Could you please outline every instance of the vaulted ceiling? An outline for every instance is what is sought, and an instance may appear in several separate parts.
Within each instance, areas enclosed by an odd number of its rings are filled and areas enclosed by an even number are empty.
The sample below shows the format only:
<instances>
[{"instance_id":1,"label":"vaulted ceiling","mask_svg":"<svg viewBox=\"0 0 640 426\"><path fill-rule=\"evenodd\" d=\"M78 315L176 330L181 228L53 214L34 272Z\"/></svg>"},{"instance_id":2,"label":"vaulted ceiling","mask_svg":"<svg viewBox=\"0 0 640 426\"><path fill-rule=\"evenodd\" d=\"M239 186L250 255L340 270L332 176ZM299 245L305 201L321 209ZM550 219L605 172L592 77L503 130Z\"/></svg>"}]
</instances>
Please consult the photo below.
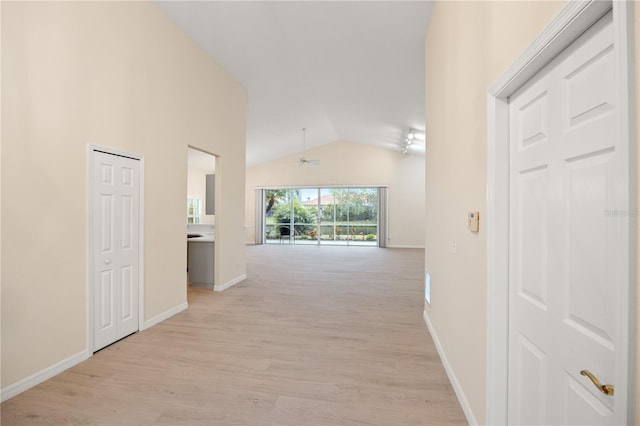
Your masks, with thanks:
<instances>
[{"instance_id":1,"label":"vaulted ceiling","mask_svg":"<svg viewBox=\"0 0 640 426\"><path fill-rule=\"evenodd\" d=\"M249 166L302 151L302 127L308 128L306 134L307 148L342 140L362 143L398 150L409 129L424 130L424 39L432 5L426 1L285 1L281 2L227 1L157 1L157 5L219 63L246 87L248 93L247 162ZM424 147L415 143L410 149L419 152Z\"/></svg>"}]
</instances>

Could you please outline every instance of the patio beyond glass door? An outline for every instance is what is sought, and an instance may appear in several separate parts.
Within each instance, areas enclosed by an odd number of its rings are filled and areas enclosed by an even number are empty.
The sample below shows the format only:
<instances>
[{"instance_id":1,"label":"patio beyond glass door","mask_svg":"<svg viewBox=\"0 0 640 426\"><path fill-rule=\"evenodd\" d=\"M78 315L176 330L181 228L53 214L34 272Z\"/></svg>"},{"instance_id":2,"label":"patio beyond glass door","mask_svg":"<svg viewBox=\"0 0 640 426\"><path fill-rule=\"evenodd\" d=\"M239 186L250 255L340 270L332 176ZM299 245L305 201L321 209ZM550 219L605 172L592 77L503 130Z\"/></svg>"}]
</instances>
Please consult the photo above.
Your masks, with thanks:
<instances>
[{"instance_id":1,"label":"patio beyond glass door","mask_svg":"<svg viewBox=\"0 0 640 426\"><path fill-rule=\"evenodd\" d=\"M377 236L378 219L377 208L377 188L320 188L320 195L319 218L320 244L377 246Z\"/></svg>"},{"instance_id":2,"label":"patio beyond glass door","mask_svg":"<svg viewBox=\"0 0 640 426\"><path fill-rule=\"evenodd\" d=\"M268 244L306 244L378 246L378 188L367 188L354 187L350 188L316 188L264 189L264 242Z\"/></svg>"},{"instance_id":3,"label":"patio beyond glass door","mask_svg":"<svg viewBox=\"0 0 640 426\"><path fill-rule=\"evenodd\" d=\"M316 244L314 236L317 225L317 210L312 206L303 205L304 199L310 199L316 196L318 189L269 189L264 191L265 197L264 202L265 234L264 239L265 243L281 243L308 242Z\"/></svg>"}]
</instances>

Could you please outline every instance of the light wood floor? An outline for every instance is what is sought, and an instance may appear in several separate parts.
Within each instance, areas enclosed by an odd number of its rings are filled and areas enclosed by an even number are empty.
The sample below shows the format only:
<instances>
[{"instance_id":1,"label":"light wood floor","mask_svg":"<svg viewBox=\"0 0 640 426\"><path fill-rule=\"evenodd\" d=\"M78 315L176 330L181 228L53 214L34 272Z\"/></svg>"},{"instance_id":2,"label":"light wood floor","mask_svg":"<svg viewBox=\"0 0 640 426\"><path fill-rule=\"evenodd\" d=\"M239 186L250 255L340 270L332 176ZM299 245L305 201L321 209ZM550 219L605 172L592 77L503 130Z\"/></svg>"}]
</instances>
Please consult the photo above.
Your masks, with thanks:
<instances>
[{"instance_id":1,"label":"light wood floor","mask_svg":"<svg viewBox=\"0 0 640 426\"><path fill-rule=\"evenodd\" d=\"M248 246L248 280L220 293L198 288L189 291L189 309L145 331L110 346L79 365L1 404L2 425L106 424L111 425L149 424L192 425L432 425L467 424L423 321L423 250L300 246Z\"/></svg>"}]
</instances>

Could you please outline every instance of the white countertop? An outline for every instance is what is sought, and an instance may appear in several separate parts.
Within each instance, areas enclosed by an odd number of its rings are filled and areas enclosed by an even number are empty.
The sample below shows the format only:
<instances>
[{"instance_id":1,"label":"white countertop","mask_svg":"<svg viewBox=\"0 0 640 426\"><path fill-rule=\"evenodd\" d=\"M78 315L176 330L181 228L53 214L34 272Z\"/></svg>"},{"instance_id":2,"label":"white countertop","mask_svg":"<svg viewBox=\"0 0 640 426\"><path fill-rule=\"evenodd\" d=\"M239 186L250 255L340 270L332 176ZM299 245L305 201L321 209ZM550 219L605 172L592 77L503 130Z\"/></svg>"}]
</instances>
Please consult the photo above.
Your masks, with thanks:
<instances>
[{"instance_id":1,"label":"white countertop","mask_svg":"<svg viewBox=\"0 0 640 426\"><path fill-rule=\"evenodd\" d=\"M214 234L212 233L196 233L202 236L198 237L190 238L187 238L187 242L193 242L204 243L211 242L211 243L215 242Z\"/></svg>"},{"instance_id":2,"label":"white countertop","mask_svg":"<svg viewBox=\"0 0 640 426\"><path fill-rule=\"evenodd\" d=\"M196 234L201 235L200 237L188 238L187 239L188 242L204 242L206 243L211 242L215 242L215 231L214 233L215 228L213 224L187 224L187 234Z\"/></svg>"}]
</instances>

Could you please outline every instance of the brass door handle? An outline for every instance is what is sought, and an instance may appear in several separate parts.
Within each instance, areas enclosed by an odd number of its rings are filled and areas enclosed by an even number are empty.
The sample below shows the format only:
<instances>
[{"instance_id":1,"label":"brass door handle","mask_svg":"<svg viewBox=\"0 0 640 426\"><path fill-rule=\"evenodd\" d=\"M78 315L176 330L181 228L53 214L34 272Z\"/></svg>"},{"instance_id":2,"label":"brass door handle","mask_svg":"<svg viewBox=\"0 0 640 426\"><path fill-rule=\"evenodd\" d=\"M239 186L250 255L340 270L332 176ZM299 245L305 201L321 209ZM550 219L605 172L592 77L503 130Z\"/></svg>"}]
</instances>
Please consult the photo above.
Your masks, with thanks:
<instances>
[{"instance_id":1,"label":"brass door handle","mask_svg":"<svg viewBox=\"0 0 640 426\"><path fill-rule=\"evenodd\" d=\"M586 370L582 370L581 369L580 374L589 378L594 385L604 394L612 396L614 395L614 385L606 384L604 385L600 383L600 382L590 371Z\"/></svg>"}]
</instances>

